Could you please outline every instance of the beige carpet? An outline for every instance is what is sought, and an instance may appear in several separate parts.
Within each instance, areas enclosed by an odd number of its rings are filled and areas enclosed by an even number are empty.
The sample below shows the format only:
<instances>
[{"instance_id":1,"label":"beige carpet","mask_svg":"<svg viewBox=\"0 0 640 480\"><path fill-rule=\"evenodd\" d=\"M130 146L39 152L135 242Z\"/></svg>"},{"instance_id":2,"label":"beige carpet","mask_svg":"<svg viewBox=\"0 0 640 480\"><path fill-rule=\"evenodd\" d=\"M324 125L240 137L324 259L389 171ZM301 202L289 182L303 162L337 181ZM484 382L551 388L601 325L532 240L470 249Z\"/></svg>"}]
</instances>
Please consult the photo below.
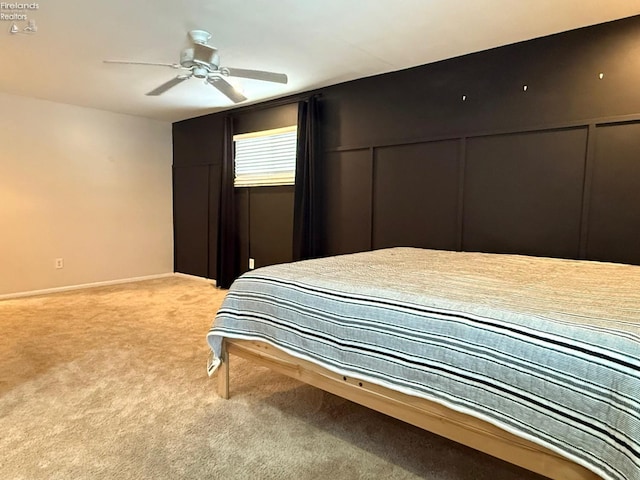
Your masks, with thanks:
<instances>
[{"instance_id":1,"label":"beige carpet","mask_svg":"<svg viewBox=\"0 0 640 480\"><path fill-rule=\"evenodd\" d=\"M539 480L543 478L408 425L232 357L231 400L217 399L214 380L206 376L207 345L204 338L224 294L209 284L179 277L170 278L36 297L0 301L0 479L331 479L379 479L506 480Z\"/></svg>"}]
</instances>

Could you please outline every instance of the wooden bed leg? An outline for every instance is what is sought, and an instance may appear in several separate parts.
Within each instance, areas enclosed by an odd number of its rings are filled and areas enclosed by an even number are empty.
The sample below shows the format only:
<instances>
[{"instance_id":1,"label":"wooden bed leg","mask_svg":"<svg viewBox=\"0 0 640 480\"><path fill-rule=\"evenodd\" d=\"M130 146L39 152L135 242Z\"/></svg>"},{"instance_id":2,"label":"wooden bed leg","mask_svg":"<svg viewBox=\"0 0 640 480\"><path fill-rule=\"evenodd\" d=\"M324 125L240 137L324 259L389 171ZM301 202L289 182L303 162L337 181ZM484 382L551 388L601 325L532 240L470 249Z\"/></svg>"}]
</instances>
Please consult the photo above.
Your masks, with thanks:
<instances>
[{"instance_id":1,"label":"wooden bed leg","mask_svg":"<svg viewBox=\"0 0 640 480\"><path fill-rule=\"evenodd\" d=\"M223 340L222 344L222 348L220 358L221 363L218 369L218 395L225 399L229 399L229 356L225 341Z\"/></svg>"}]
</instances>

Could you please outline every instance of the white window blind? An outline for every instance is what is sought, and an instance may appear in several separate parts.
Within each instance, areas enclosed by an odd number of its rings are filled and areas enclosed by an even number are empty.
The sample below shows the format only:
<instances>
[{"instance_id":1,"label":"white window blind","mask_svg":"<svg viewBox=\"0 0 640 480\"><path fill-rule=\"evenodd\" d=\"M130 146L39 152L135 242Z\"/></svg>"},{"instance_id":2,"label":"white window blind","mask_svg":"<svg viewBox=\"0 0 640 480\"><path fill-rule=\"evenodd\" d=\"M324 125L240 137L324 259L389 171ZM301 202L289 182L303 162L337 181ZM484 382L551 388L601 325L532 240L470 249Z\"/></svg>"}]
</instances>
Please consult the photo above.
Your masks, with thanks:
<instances>
[{"instance_id":1,"label":"white window blind","mask_svg":"<svg viewBox=\"0 0 640 480\"><path fill-rule=\"evenodd\" d=\"M297 126L274 129L234 136L235 148L235 175L234 186L239 187L293 185L295 181Z\"/></svg>"}]
</instances>

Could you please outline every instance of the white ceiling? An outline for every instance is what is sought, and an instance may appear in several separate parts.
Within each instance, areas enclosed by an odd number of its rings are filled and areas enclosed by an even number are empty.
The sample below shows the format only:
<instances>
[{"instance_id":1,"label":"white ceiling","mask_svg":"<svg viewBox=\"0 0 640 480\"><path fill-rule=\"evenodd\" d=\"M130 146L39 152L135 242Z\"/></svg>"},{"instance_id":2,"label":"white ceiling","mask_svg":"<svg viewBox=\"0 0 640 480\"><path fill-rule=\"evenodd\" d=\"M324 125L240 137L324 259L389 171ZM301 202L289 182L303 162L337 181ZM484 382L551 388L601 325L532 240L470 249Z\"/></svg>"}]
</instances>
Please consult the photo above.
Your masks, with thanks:
<instances>
[{"instance_id":1,"label":"white ceiling","mask_svg":"<svg viewBox=\"0 0 640 480\"><path fill-rule=\"evenodd\" d=\"M401 69L580 27L640 14L640 0L115 0L38 0L38 9L24 12L37 26L37 33L9 33L12 21L0 20L0 92L148 117L166 121L173 121L231 108L234 104L215 89L194 78L186 81L159 97L149 97L144 94L175 76L177 71L165 67L104 64L103 60L126 60L169 63L178 63L181 50L189 44L187 32L192 29L205 29L213 34L209 43L219 49L222 66L266 70L286 73L290 79L287 85L249 80L241 81L247 100L243 105L359 78ZM17 21L19 28L24 29L28 21ZM10 2L27 2L32 0L6 0ZM17 13L4 9L3 14Z\"/></svg>"}]
</instances>

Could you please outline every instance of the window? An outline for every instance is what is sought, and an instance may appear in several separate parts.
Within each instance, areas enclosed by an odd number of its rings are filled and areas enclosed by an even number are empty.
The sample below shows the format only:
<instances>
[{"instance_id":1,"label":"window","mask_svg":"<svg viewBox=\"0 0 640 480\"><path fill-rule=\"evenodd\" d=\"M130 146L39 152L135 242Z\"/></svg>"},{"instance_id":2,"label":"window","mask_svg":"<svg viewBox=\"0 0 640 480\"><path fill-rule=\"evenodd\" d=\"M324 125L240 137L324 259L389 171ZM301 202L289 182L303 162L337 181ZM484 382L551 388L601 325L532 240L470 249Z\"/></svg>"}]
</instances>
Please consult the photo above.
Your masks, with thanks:
<instances>
[{"instance_id":1,"label":"window","mask_svg":"<svg viewBox=\"0 0 640 480\"><path fill-rule=\"evenodd\" d=\"M234 136L235 148L235 169L234 186L239 187L269 186L282 185L293 185L295 181L297 126L291 126L277 129L236 135Z\"/></svg>"}]
</instances>

